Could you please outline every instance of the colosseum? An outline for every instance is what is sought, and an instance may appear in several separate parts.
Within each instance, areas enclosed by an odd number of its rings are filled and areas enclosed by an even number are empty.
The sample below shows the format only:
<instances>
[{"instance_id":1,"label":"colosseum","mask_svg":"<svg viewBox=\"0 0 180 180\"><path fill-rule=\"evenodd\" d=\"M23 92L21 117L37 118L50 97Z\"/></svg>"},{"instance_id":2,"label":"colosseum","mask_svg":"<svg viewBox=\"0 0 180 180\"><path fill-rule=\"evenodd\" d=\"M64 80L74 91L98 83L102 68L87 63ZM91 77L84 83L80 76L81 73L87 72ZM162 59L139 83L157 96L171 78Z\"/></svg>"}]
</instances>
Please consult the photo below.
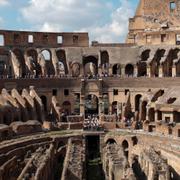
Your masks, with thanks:
<instances>
[{"instance_id":1,"label":"colosseum","mask_svg":"<svg viewBox=\"0 0 180 180\"><path fill-rule=\"evenodd\" d=\"M140 0L134 17L129 19L129 29L125 43L100 43L96 41L90 42L88 33L58 33L0 30L0 144L0 180L126 180L180 180L180 0Z\"/></svg>"}]
</instances>

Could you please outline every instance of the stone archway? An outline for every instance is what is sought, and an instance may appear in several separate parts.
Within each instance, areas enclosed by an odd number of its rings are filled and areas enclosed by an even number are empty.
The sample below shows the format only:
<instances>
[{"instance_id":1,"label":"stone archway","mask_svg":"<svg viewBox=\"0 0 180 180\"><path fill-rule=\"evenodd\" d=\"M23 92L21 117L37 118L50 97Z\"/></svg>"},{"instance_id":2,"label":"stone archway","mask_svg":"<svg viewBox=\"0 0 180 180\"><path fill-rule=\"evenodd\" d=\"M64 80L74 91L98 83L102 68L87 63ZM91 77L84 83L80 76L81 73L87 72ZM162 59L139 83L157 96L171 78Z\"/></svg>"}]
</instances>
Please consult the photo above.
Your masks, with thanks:
<instances>
[{"instance_id":1,"label":"stone archway","mask_svg":"<svg viewBox=\"0 0 180 180\"><path fill-rule=\"evenodd\" d=\"M58 59L59 65L59 70L60 72L58 73L63 74L68 74L68 66L66 58L66 54L65 50L61 49L59 50L57 50L56 54Z\"/></svg>"},{"instance_id":2,"label":"stone archway","mask_svg":"<svg viewBox=\"0 0 180 180\"><path fill-rule=\"evenodd\" d=\"M141 110L141 120L144 121L146 120L147 110L147 101L143 101L142 103Z\"/></svg>"},{"instance_id":3,"label":"stone archway","mask_svg":"<svg viewBox=\"0 0 180 180\"><path fill-rule=\"evenodd\" d=\"M83 60L84 74L85 76L92 77L97 75L98 73L98 59L96 57L92 56L86 56L88 57L84 57Z\"/></svg>"},{"instance_id":4,"label":"stone archway","mask_svg":"<svg viewBox=\"0 0 180 180\"><path fill-rule=\"evenodd\" d=\"M131 64L127 64L125 67L125 75L129 76L133 76L134 72L134 66Z\"/></svg>"},{"instance_id":5,"label":"stone archway","mask_svg":"<svg viewBox=\"0 0 180 180\"><path fill-rule=\"evenodd\" d=\"M26 57L27 55L26 60L26 65L27 65L29 70L31 74L34 74L34 70L37 76L42 75L41 67L39 63L38 62L38 54L36 50L34 49L28 49L26 52Z\"/></svg>"},{"instance_id":6,"label":"stone archway","mask_svg":"<svg viewBox=\"0 0 180 180\"><path fill-rule=\"evenodd\" d=\"M120 75L121 73L121 71L120 64L115 64L114 66L113 64L112 70L112 74L115 75Z\"/></svg>"},{"instance_id":7,"label":"stone archway","mask_svg":"<svg viewBox=\"0 0 180 180\"><path fill-rule=\"evenodd\" d=\"M108 138L110 139L107 139L106 144L117 144L116 140L112 138Z\"/></svg>"},{"instance_id":8,"label":"stone archway","mask_svg":"<svg viewBox=\"0 0 180 180\"><path fill-rule=\"evenodd\" d=\"M109 55L107 51L102 51L100 52L101 56L101 61L102 73L108 73L109 71Z\"/></svg>"},{"instance_id":9,"label":"stone archway","mask_svg":"<svg viewBox=\"0 0 180 180\"><path fill-rule=\"evenodd\" d=\"M119 102L115 101L113 102L112 103L112 114L117 114L118 108L118 103Z\"/></svg>"},{"instance_id":10,"label":"stone archway","mask_svg":"<svg viewBox=\"0 0 180 180\"><path fill-rule=\"evenodd\" d=\"M50 50L49 49L45 49L41 51L41 54L44 59L45 63L44 61L45 65L44 69L46 66L46 72L48 76L53 75L55 75L55 72L54 67L52 61L52 54Z\"/></svg>"},{"instance_id":11,"label":"stone archway","mask_svg":"<svg viewBox=\"0 0 180 180\"><path fill-rule=\"evenodd\" d=\"M139 109L140 105L140 100L142 96L141 94L137 94L135 97L135 111L139 111L140 107Z\"/></svg>"},{"instance_id":12,"label":"stone archway","mask_svg":"<svg viewBox=\"0 0 180 180\"><path fill-rule=\"evenodd\" d=\"M62 105L62 108L64 112L66 115L70 115L71 113L71 103L68 101L64 101Z\"/></svg>"},{"instance_id":13,"label":"stone archway","mask_svg":"<svg viewBox=\"0 0 180 180\"><path fill-rule=\"evenodd\" d=\"M19 77L25 77L26 75L26 66L23 52L19 49L14 49L13 51L14 55L17 60L19 64L19 68L18 71L19 69L18 75L19 73Z\"/></svg>"},{"instance_id":14,"label":"stone archway","mask_svg":"<svg viewBox=\"0 0 180 180\"><path fill-rule=\"evenodd\" d=\"M99 100L97 96L92 94L85 96L85 116L92 115L98 115L99 113Z\"/></svg>"},{"instance_id":15,"label":"stone archway","mask_svg":"<svg viewBox=\"0 0 180 180\"><path fill-rule=\"evenodd\" d=\"M129 152L129 144L127 140L125 140L122 142L122 146L124 153L124 154L128 160Z\"/></svg>"},{"instance_id":16,"label":"stone archway","mask_svg":"<svg viewBox=\"0 0 180 180\"><path fill-rule=\"evenodd\" d=\"M42 103L44 107L44 111L47 112L47 98L48 97L44 96L39 97L41 98Z\"/></svg>"}]
</instances>

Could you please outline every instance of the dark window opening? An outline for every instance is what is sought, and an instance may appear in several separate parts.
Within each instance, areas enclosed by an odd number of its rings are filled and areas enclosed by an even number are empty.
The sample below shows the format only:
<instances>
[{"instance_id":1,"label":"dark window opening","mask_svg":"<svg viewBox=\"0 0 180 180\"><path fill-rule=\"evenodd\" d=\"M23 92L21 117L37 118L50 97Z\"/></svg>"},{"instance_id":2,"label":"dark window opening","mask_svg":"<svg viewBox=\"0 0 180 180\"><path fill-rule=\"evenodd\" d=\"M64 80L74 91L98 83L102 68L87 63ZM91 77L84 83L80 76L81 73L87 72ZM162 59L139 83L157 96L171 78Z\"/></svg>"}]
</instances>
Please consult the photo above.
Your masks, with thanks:
<instances>
[{"instance_id":1,"label":"dark window opening","mask_svg":"<svg viewBox=\"0 0 180 180\"><path fill-rule=\"evenodd\" d=\"M78 44L78 39L79 39L77 35L74 35L73 38L73 44Z\"/></svg>"},{"instance_id":2,"label":"dark window opening","mask_svg":"<svg viewBox=\"0 0 180 180\"><path fill-rule=\"evenodd\" d=\"M20 35L18 34L14 34L14 43L18 43L20 40Z\"/></svg>"},{"instance_id":3,"label":"dark window opening","mask_svg":"<svg viewBox=\"0 0 180 180\"><path fill-rule=\"evenodd\" d=\"M169 104L173 104L176 100L175 96L174 98L169 98L167 102Z\"/></svg>"},{"instance_id":4,"label":"dark window opening","mask_svg":"<svg viewBox=\"0 0 180 180\"><path fill-rule=\"evenodd\" d=\"M118 89L114 89L113 91L113 95L118 95Z\"/></svg>"},{"instance_id":5,"label":"dark window opening","mask_svg":"<svg viewBox=\"0 0 180 180\"><path fill-rule=\"evenodd\" d=\"M125 94L126 96L129 91L129 89L125 89Z\"/></svg>"},{"instance_id":6,"label":"dark window opening","mask_svg":"<svg viewBox=\"0 0 180 180\"><path fill-rule=\"evenodd\" d=\"M52 95L55 96L57 96L57 89L53 89L52 91Z\"/></svg>"},{"instance_id":7,"label":"dark window opening","mask_svg":"<svg viewBox=\"0 0 180 180\"><path fill-rule=\"evenodd\" d=\"M67 96L69 95L69 90L68 89L64 89L64 95Z\"/></svg>"},{"instance_id":8,"label":"dark window opening","mask_svg":"<svg viewBox=\"0 0 180 180\"><path fill-rule=\"evenodd\" d=\"M48 35L46 34L47 35L43 35L43 39L44 43L47 43L48 41Z\"/></svg>"}]
</instances>

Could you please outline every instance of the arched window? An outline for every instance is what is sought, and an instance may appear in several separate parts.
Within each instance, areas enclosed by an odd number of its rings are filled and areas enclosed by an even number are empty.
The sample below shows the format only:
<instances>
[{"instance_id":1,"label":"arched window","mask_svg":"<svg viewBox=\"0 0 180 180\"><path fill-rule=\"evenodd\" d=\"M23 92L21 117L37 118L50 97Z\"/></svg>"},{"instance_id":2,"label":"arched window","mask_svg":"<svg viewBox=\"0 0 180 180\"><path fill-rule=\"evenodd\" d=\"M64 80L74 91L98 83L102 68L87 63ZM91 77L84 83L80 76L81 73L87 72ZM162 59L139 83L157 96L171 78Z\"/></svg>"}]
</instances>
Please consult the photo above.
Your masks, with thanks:
<instances>
[{"instance_id":1,"label":"arched window","mask_svg":"<svg viewBox=\"0 0 180 180\"><path fill-rule=\"evenodd\" d=\"M56 52L59 63L59 66L61 64L62 65L63 63L64 70L64 74L68 74L68 67L66 59L66 54L65 50L59 49L61 50L59 50ZM59 69L61 68L60 66Z\"/></svg>"},{"instance_id":2,"label":"arched window","mask_svg":"<svg viewBox=\"0 0 180 180\"><path fill-rule=\"evenodd\" d=\"M47 112L47 100L46 96L42 96L40 97L42 102L42 103L44 107L44 111Z\"/></svg>"},{"instance_id":3,"label":"arched window","mask_svg":"<svg viewBox=\"0 0 180 180\"><path fill-rule=\"evenodd\" d=\"M106 144L117 144L117 143L114 139L110 138L112 139L108 139L106 142Z\"/></svg>"},{"instance_id":4,"label":"arched window","mask_svg":"<svg viewBox=\"0 0 180 180\"><path fill-rule=\"evenodd\" d=\"M121 69L120 64L115 64L114 66L113 64L113 68L112 71L113 75L120 75L121 73Z\"/></svg>"},{"instance_id":5,"label":"arched window","mask_svg":"<svg viewBox=\"0 0 180 180\"><path fill-rule=\"evenodd\" d=\"M68 101L64 101L62 105L63 110L66 115L70 115L71 113L71 103Z\"/></svg>"},{"instance_id":6,"label":"arched window","mask_svg":"<svg viewBox=\"0 0 180 180\"><path fill-rule=\"evenodd\" d=\"M83 60L84 71L85 75L92 76L97 75L98 71L98 59L96 57L92 56L86 56L88 57L84 57Z\"/></svg>"},{"instance_id":7,"label":"arched window","mask_svg":"<svg viewBox=\"0 0 180 180\"><path fill-rule=\"evenodd\" d=\"M48 50L44 50L41 52L43 56L46 61L50 61L51 59L51 54Z\"/></svg>"},{"instance_id":8,"label":"arched window","mask_svg":"<svg viewBox=\"0 0 180 180\"><path fill-rule=\"evenodd\" d=\"M135 96L135 111L139 111L140 102L140 98L143 96L139 94Z\"/></svg>"},{"instance_id":9,"label":"arched window","mask_svg":"<svg viewBox=\"0 0 180 180\"><path fill-rule=\"evenodd\" d=\"M118 106L118 102L116 101L115 100L112 104L112 114L117 114Z\"/></svg>"},{"instance_id":10,"label":"arched window","mask_svg":"<svg viewBox=\"0 0 180 180\"><path fill-rule=\"evenodd\" d=\"M134 72L134 68L132 64L127 64L125 68L125 74L128 76L133 76Z\"/></svg>"},{"instance_id":11,"label":"arched window","mask_svg":"<svg viewBox=\"0 0 180 180\"><path fill-rule=\"evenodd\" d=\"M20 49L17 49L13 50L13 52L15 56L19 62L20 65L19 74L20 77L25 77L26 75L26 68L25 61L23 53Z\"/></svg>"},{"instance_id":12,"label":"arched window","mask_svg":"<svg viewBox=\"0 0 180 180\"><path fill-rule=\"evenodd\" d=\"M125 140L122 142L122 146L123 148L124 154L126 157L127 159L128 157L129 151L128 147L129 149L129 144L127 140Z\"/></svg>"}]
</instances>

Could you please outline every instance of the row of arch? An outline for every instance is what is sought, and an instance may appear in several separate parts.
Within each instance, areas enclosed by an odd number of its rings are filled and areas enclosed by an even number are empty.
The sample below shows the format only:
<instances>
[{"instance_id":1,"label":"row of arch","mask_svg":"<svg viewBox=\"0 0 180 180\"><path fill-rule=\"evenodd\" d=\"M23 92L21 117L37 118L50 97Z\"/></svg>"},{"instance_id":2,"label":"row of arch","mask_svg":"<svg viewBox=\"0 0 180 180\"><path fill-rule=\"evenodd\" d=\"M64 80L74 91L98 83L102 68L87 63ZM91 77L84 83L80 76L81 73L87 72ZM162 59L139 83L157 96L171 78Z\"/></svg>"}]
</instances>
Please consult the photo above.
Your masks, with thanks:
<instances>
[{"instance_id":1,"label":"row of arch","mask_svg":"<svg viewBox=\"0 0 180 180\"><path fill-rule=\"evenodd\" d=\"M150 69L150 76L153 77L166 76L164 77L180 76L180 48L168 49L159 48L158 50L154 51L150 49L147 49L142 52L139 63L148 65ZM173 66L175 70L175 72L173 72L173 71Z\"/></svg>"},{"instance_id":2,"label":"row of arch","mask_svg":"<svg viewBox=\"0 0 180 180\"><path fill-rule=\"evenodd\" d=\"M120 64L116 64L112 65L112 74L110 71L109 56L107 51L102 51L101 54L101 63L100 61L101 72L99 71L98 56L90 55L83 57L82 66L78 61L74 61L67 64L66 54L65 50L61 49L56 51L56 55L57 61L54 61L54 54L50 50L46 49L40 50L39 53L36 49L30 48L25 51L25 52L20 49L16 48L9 51L0 49L0 54L7 57L5 61L0 63L0 75L6 75L13 76L13 70L19 68L19 77L24 77L30 74L34 74L38 76L41 75L50 75L61 74L66 75L68 74L77 77L81 75L88 75L86 74L96 75L100 73L106 74L119 75L123 74L122 69ZM126 64L124 74L129 76L134 75L134 64ZM7 59L12 57L12 62L8 62ZM14 66L18 66L15 69Z\"/></svg>"}]
</instances>

